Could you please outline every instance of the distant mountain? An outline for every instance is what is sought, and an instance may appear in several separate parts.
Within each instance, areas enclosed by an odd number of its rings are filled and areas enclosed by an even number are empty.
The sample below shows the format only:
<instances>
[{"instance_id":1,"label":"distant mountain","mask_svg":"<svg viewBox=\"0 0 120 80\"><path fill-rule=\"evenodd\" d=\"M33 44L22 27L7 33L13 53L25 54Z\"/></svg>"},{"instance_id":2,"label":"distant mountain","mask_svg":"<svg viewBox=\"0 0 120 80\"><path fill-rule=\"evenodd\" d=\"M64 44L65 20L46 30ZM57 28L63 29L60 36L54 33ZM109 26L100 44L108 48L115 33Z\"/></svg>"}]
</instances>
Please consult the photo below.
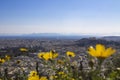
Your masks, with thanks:
<instances>
[{"instance_id":1,"label":"distant mountain","mask_svg":"<svg viewBox=\"0 0 120 80\"><path fill-rule=\"evenodd\" d=\"M101 38L109 41L120 41L120 36L105 36Z\"/></svg>"},{"instance_id":2,"label":"distant mountain","mask_svg":"<svg viewBox=\"0 0 120 80\"><path fill-rule=\"evenodd\" d=\"M120 41L120 36L99 36L91 34L87 35L88 34L67 34L53 33L33 33L31 34L0 34L0 38L6 38L4 39L8 38L6 39L13 38L34 38L47 39L76 39L89 38L96 38L103 39L109 41Z\"/></svg>"},{"instance_id":3,"label":"distant mountain","mask_svg":"<svg viewBox=\"0 0 120 80\"><path fill-rule=\"evenodd\" d=\"M79 39L84 38L95 37L92 35L87 35L79 34L81 35L77 34L67 34L53 33L35 33L31 34L23 35L25 37L33 37L46 38L50 38L63 39Z\"/></svg>"},{"instance_id":4,"label":"distant mountain","mask_svg":"<svg viewBox=\"0 0 120 80\"><path fill-rule=\"evenodd\" d=\"M33 34L29 34L15 35L11 36L13 35L2 35L4 36L0 35L0 38L39 38L52 39L78 39L85 38L94 37L91 35L86 35L80 34L82 35L74 34L66 34L52 33L31 33Z\"/></svg>"},{"instance_id":5,"label":"distant mountain","mask_svg":"<svg viewBox=\"0 0 120 80\"><path fill-rule=\"evenodd\" d=\"M113 47L119 48L120 46L120 42L114 41L108 41L104 39L99 38L101 39L93 38L83 38L79 40L77 40L75 41L76 45L83 47L88 47L92 45L93 46L95 46L97 44L102 44Z\"/></svg>"},{"instance_id":6,"label":"distant mountain","mask_svg":"<svg viewBox=\"0 0 120 80\"><path fill-rule=\"evenodd\" d=\"M21 36L37 36L35 37L42 36L47 36L45 37L50 36L64 36L62 34L56 33L34 33L30 34L26 34Z\"/></svg>"}]
</instances>

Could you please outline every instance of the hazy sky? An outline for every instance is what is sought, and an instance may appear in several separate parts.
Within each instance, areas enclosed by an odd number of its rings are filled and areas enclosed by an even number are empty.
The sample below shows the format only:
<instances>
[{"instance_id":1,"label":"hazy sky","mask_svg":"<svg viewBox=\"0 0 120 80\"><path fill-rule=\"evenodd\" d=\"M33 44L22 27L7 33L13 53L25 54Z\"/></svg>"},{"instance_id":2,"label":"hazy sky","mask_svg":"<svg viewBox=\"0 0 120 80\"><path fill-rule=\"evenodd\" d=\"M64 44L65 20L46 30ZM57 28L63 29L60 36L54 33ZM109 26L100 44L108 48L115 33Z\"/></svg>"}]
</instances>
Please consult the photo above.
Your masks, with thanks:
<instances>
[{"instance_id":1,"label":"hazy sky","mask_svg":"<svg viewBox=\"0 0 120 80\"><path fill-rule=\"evenodd\" d=\"M120 33L120 0L0 0L0 33L44 33L88 33L98 33L102 34L111 33Z\"/></svg>"}]
</instances>

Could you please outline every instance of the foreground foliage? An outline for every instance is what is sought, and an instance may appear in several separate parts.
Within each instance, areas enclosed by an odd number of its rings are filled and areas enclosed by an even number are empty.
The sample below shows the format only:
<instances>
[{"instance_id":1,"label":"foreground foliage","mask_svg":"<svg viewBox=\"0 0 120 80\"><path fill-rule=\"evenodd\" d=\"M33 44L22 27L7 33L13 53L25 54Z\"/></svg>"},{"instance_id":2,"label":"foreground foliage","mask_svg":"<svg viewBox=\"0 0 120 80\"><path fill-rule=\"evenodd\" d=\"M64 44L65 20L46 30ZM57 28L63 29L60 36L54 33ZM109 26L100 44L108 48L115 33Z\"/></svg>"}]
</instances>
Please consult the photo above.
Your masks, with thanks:
<instances>
[{"instance_id":1,"label":"foreground foliage","mask_svg":"<svg viewBox=\"0 0 120 80\"><path fill-rule=\"evenodd\" d=\"M38 53L38 57L41 61L42 62L37 62L36 60L36 68L35 70L31 70L29 74L25 74L24 71L21 66L21 70L23 71L23 74L19 74L18 72L18 75L14 77L10 77L7 71L7 69L4 70L4 74L1 74L1 71L0 74L0 80L120 80L120 69L119 67L115 67L111 66L109 68L105 66L106 62L106 60L108 60L110 56L114 54L116 51L116 50L110 47L109 48L105 48L105 46L101 44L97 44L95 47L91 46L85 51L89 54L88 55L80 56L71 51L67 51L65 55L61 56L54 50L49 51L51 52L42 52ZM4 64L6 62L10 60L10 56L6 55L4 58L0 58L0 64ZM27 49L21 48L20 50L24 52L24 51L28 51ZM17 64L21 63L20 62L20 60L15 63ZM42 67L39 66L39 64L42 64ZM108 64L110 61L109 59Z\"/></svg>"}]
</instances>

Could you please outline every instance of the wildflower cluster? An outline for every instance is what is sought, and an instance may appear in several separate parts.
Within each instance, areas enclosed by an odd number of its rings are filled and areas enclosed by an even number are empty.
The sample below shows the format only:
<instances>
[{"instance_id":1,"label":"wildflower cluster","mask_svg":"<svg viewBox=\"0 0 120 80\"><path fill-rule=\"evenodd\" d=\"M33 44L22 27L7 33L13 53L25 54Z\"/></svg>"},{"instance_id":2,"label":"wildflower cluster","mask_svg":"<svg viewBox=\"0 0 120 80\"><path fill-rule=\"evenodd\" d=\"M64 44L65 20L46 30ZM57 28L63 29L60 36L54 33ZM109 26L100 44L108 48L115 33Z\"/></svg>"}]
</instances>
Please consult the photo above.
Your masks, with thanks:
<instances>
[{"instance_id":1,"label":"wildflower cluster","mask_svg":"<svg viewBox=\"0 0 120 80\"><path fill-rule=\"evenodd\" d=\"M28 80L48 80L47 77L46 77L42 76L44 77L39 77L38 73L35 71L31 71L29 75Z\"/></svg>"},{"instance_id":2,"label":"wildflower cluster","mask_svg":"<svg viewBox=\"0 0 120 80\"><path fill-rule=\"evenodd\" d=\"M1 64L9 60L10 60L10 56L8 55L7 54L4 58L0 58L0 64Z\"/></svg>"},{"instance_id":3,"label":"wildflower cluster","mask_svg":"<svg viewBox=\"0 0 120 80\"><path fill-rule=\"evenodd\" d=\"M24 74L21 78L21 75L18 75L18 77L13 79L18 80L119 80L120 78L120 67L116 68L110 67L112 68L106 68L103 64L107 58L108 58L116 52L116 50L111 47L106 48L105 46L101 44L97 44L94 49L93 45L92 47L91 45L86 52L88 53L88 55L80 56L77 54L71 51L68 51L63 55L59 57L60 53L58 53L54 50L52 50L48 52L41 52L37 55L40 61L36 61L35 70L31 69L29 74ZM0 58L0 62L3 63L7 60L11 59L10 58L10 57L6 55L5 58ZM29 51L25 48L21 48L20 50L24 52L25 51ZM18 64L22 61L21 60L19 60L15 62ZM2 80L6 80L6 79L2 78ZM11 80L12 79L8 79L7 80ZM86 58L88 59L85 59ZM22 68L21 69L22 71ZM24 77L26 78L23 78Z\"/></svg>"},{"instance_id":4,"label":"wildflower cluster","mask_svg":"<svg viewBox=\"0 0 120 80\"><path fill-rule=\"evenodd\" d=\"M25 48L20 48L20 51L23 52L27 52L29 50Z\"/></svg>"},{"instance_id":5,"label":"wildflower cluster","mask_svg":"<svg viewBox=\"0 0 120 80\"><path fill-rule=\"evenodd\" d=\"M38 57L47 61L50 60L54 59L58 57L58 53L56 53L56 52L52 50L53 51L47 52L42 52L38 54Z\"/></svg>"}]
</instances>

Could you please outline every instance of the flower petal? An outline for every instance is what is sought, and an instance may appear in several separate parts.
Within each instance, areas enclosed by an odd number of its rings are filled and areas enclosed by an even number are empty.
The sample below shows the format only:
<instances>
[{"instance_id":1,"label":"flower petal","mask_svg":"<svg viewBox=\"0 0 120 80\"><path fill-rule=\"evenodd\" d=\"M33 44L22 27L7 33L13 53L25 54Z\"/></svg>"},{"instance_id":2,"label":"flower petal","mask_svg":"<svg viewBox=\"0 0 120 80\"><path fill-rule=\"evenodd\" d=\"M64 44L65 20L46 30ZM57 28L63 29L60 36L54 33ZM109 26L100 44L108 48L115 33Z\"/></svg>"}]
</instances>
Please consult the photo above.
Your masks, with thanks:
<instances>
[{"instance_id":1,"label":"flower petal","mask_svg":"<svg viewBox=\"0 0 120 80\"><path fill-rule=\"evenodd\" d=\"M94 48L92 47L94 46L90 46L87 52L94 57L96 57L96 52Z\"/></svg>"},{"instance_id":2,"label":"flower petal","mask_svg":"<svg viewBox=\"0 0 120 80\"><path fill-rule=\"evenodd\" d=\"M96 47L96 55L97 57L101 57L102 55L103 53L104 55L105 50L105 46L100 44L97 44Z\"/></svg>"},{"instance_id":3,"label":"flower petal","mask_svg":"<svg viewBox=\"0 0 120 80\"><path fill-rule=\"evenodd\" d=\"M102 56L104 57L108 57L112 55L112 54L116 52L116 50L111 48L112 47L108 48L107 48Z\"/></svg>"}]
</instances>

